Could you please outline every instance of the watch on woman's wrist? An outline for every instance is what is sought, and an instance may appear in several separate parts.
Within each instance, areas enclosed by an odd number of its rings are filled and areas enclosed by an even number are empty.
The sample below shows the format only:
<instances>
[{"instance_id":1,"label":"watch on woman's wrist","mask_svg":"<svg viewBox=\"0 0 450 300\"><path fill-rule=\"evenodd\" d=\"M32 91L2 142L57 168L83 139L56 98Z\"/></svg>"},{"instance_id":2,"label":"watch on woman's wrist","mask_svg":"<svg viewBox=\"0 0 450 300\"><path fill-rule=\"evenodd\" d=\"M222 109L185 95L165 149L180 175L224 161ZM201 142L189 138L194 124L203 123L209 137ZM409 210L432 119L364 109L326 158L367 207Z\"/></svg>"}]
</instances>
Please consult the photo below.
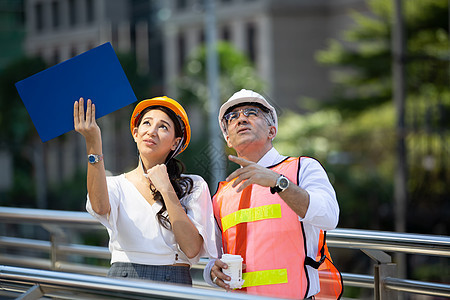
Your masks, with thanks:
<instances>
[{"instance_id":1,"label":"watch on woman's wrist","mask_svg":"<svg viewBox=\"0 0 450 300\"><path fill-rule=\"evenodd\" d=\"M282 192L288 188L289 186L289 182L288 178L283 175L280 175L278 178L275 186L270 188L271 193L273 194Z\"/></svg>"},{"instance_id":2,"label":"watch on woman's wrist","mask_svg":"<svg viewBox=\"0 0 450 300\"><path fill-rule=\"evenodd\" d=\"M89 154L88 157L88 162L92 164L94 164L100 161L102 161L103 157L103 154L100 155L96 154Z\"/></svg>"}]
</instances>

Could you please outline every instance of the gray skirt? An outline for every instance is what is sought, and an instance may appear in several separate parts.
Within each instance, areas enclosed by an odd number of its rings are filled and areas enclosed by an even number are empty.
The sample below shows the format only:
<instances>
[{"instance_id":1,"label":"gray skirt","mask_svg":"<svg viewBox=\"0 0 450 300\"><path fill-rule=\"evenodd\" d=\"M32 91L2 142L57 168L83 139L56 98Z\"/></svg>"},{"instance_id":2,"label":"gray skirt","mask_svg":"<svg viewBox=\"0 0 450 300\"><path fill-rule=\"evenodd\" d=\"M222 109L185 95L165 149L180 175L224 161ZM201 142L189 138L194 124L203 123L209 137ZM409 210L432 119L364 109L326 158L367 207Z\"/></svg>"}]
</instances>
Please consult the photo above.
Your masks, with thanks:
<instances>
[{"instance_id":1,"label":"gray skirt","mask_svg":"<svg viewBox=\"0 0 450 300\"><path fill-rule=\"evenodd\" d=\"M160 282L182 284L192 286L192 280L189 267L185 266L177 266L155 265L145 265L132 263L116 262L112 264L107 277L138 279L150 280Z\"/></svg>"}]
</instances>

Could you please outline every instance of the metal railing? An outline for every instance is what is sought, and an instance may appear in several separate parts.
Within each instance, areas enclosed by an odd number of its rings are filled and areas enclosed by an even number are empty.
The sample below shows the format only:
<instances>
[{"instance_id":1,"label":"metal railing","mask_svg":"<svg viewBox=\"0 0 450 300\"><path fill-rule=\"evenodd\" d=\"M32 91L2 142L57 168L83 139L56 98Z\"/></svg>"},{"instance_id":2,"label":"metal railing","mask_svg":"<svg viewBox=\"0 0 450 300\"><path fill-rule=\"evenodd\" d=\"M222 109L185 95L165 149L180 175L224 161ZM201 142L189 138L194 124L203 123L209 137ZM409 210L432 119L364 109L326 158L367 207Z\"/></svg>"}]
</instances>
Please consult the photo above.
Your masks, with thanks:
<instances>
[{"instance_id":1,"label":"metal railing","mask_svg":"<svg viewBox=\"0 0 450 300\"><path fill-rule=\"evenodd\" d=\"M59 299L181 299L200 299L209 300L213 299L226 300L234 299L253 300L269 300L274 298L254 296L241 293L229 293L221 291L195 288L171 284L157 283L146 281L109 278L107 277L33 269L5 266L0 266L0 285L2 289L25 293L22 299L39 299L43 296L55 297Z\"/></svg>"},{"instance_id":2,"label":"metal railing","mask_svg":"<svg viewBox=\"0 0 450 300\"><path fill-rule=\"evenodd\" d=\"M450 238L446 236L425 235L350 229L335 229L327 233L327 242L329 247L352 249L359 249L374 260L374 276L358 274L343 273L344 285L373 289L375 299L391 299L397 297L397 292L403 292L446 297L450 297L450 285L396 278L396 265L392 263L391 257L384 252L404 253L446 257L450 257ZM0 207L0 222L4 223L40 225L48 231L51 237L48 241L5 236L0 236L0 246L9 249L31 249L49 254L47 258L33 258L11 254L0 254L0 264L15 266L21 266L42 269L98 275L105 275L108 268L64 260L71 255L76 255L108 260L110 256L108 249L104 247L70 243L65 239L64 226L73 229L96 229L106 231L92 216L84 212L76 212ZM194 287L207 287L200 275L207 260L201 259L198 265L193 266L192 271L198 275L193 277L194 281Z\"/></svg>"},{"instance_id":3,"label":"metal railing","mask_svg":"<svg viewBox=\"0 0 450 300\"><path fill-rule=\"evenodd\" d=\"M328 246L333 247L359 249L368 249L392 252L398 252L412 254L417 254L450 257L450 237L443 236L416 234L389 232L366 230L344 229L337 229L327 232L327 242Z\"/></svg>"}]
</instances>

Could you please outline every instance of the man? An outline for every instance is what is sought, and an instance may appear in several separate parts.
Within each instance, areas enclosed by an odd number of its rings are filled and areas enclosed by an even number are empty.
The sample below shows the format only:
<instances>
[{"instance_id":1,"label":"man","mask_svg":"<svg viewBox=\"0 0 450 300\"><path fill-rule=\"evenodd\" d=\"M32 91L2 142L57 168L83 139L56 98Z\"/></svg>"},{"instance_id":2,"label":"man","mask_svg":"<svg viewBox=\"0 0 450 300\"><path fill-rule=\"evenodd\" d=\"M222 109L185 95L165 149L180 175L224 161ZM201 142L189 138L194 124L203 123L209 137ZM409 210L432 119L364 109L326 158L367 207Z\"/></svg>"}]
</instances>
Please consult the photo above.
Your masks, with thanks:
<instances>
[{"instance_id":1,"label":"man","mask_svg":"<svg viewBox=\"0 0 450 300\"><path fill-rule=\"evenodd\" d=\"M238 254L243 257L245 266L243 277L245 281L243 288L247 293L267 296L299 299L314 297L320 289L316 258L323 246L319 241L322 231L334 229L338 222L339 209L335 193L321 164L312 158L304 157L287 157L279 154L272 144L278 129L276 110L258 93L244 89L236 93L221 106L218 119L227 145L235 149L238 157L228 156L230 160L242 166L229 175L225 182L221 182L213 200L214 213L222 235L222 243L223 253ZM223 281L231 279L221 271L228 266L218 259L210 262L205 268L204 277L208 283L230 290L230 286Z\"/></svg>"}]
</instances>

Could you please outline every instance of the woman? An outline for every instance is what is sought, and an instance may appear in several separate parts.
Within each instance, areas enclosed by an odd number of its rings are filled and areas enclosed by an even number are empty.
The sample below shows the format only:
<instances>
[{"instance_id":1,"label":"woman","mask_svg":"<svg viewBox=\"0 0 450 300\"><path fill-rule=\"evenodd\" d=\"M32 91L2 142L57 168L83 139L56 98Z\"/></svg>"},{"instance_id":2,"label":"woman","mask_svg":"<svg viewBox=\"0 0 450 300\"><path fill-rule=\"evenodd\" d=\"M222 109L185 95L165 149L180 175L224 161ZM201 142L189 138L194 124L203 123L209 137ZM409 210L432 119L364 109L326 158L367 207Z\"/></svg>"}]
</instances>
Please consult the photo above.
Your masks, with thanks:
<instances>
[{"instance_id":1,"label":"woman","mask_svg":"<svg viewBox=\"0 0 450 300\"><path fill-rule=\"evenodd\" d=\"M74 129L85 137L88 158L87 181L88 196L86 209L107 228L110 238L109 244L112 265L107 276L135 278L191 285L190 265L197 263L200 256L216 257L217 253L214 238L215 223L207 183L199 176L181 174L185 166L174 157L185 150L190 140L190 128L187 115L181 105L172 99L164 96L141 101L135 108L131 117L130 128L139 153L139 162L135 169L127 173L116 176L106 177L103 159L101 133L95 119L95 105L89 99L84 113L84 102L82 98L74 103Z\"/></svg>"}]
</instances>

